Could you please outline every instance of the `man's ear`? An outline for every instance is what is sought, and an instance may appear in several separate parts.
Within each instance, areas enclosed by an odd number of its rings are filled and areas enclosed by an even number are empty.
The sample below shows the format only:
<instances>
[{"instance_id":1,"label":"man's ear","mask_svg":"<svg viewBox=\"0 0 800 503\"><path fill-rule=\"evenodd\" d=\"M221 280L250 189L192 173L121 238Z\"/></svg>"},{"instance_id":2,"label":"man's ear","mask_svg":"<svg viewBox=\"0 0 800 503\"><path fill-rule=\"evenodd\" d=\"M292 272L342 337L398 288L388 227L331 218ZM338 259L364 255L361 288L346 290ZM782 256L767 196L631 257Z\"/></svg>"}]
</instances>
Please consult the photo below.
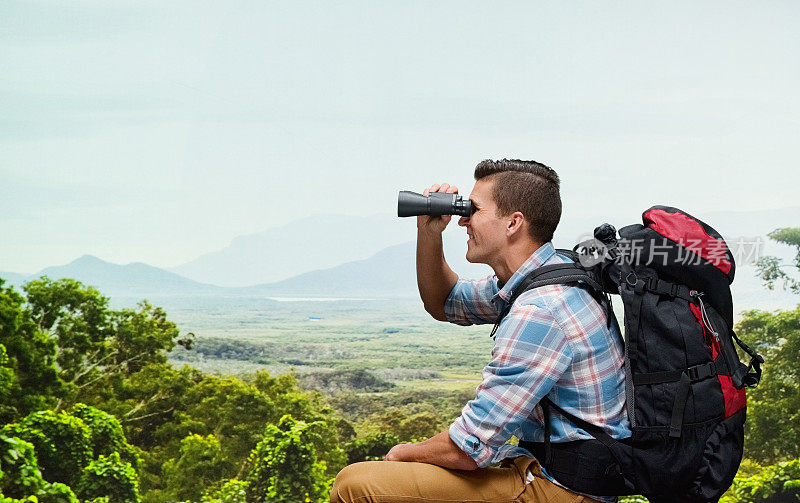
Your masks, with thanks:
<instances>
[{"instance_id":1,"label":"man's ear","mask_svg":"<svg viewBox=\"0 0 800 503\"><path fill-rule=\"evenodd\" d=\"M511 214L507 223L507 227L506 232L509 237L520 232L524 232L527 223L522 213L518 211Z\"/></svg>"}]
</instances>

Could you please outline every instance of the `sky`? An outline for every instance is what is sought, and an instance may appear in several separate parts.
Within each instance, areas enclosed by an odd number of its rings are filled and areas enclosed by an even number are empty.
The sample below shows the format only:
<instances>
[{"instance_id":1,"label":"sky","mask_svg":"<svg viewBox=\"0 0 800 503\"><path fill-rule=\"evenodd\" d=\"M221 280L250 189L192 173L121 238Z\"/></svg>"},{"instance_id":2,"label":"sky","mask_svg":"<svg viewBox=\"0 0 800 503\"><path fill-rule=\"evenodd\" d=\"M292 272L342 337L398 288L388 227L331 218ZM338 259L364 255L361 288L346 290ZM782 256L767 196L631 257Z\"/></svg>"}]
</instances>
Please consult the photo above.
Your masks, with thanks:
<instances>
[{"instance_id":1,"label":"sky","mask_svg":"<svg viewBox=\"0 0 800 503\"><path fill-rule=\"evenodd\" d=\"M654 203L669 204L697 212L773 209L799 205L800 103L800 3L793 1L554 2L382 1L256 1L0 0L0 270L31 273L90 253L115 263L143 262L162 267L175 266L227 245L231 239L321 213L394 215L398 190L416 190L445 181L469 193L474 165L486 158L531 158L552 166L561 176L565 219L620 211L634 216Z\"/></svg>"}]
</instances>

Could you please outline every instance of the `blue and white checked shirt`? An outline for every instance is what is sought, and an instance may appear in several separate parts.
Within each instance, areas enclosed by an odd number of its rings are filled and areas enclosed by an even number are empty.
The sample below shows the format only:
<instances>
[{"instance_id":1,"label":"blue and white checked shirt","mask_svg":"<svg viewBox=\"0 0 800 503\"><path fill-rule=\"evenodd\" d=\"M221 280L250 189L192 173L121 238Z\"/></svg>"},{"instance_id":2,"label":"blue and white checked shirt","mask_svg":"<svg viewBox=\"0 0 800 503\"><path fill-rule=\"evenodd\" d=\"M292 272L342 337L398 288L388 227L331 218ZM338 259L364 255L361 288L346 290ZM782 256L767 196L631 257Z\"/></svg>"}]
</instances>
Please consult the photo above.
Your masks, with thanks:
<instances>
[{"instance_id":1,"label":"blue and white checked shirt","mask_svg":"<svg viewBox=\"0 0 800 503\"><path fill-rule=\"evenodd\" d=\"M631 435L625 404L625 386L622 349L617 321L612 319L611 329L607 329L605 312L587 290L580 286L552 285L530 290L520 295L498 328L491 360L482 371L483 380L476 390L476 397L467 403L449 430L450 438L482 467L506 458L532 455L528 450L506 443L513 435L522 440L540 442L544 440L543 415L539 401L546 396L563 409L591 423L603 427L613 438L625 438ZM446 300L445 309L448 321L461 325L493 324L511 296L513 290L525 276L542 265L565 263L568 259L556 254L552 243L548 242L535 251L500 289L496 275L480 280L459 280ZM558 442L593 438L556 413L551 416L551 441Z\"/></svg>"}]
</instances>

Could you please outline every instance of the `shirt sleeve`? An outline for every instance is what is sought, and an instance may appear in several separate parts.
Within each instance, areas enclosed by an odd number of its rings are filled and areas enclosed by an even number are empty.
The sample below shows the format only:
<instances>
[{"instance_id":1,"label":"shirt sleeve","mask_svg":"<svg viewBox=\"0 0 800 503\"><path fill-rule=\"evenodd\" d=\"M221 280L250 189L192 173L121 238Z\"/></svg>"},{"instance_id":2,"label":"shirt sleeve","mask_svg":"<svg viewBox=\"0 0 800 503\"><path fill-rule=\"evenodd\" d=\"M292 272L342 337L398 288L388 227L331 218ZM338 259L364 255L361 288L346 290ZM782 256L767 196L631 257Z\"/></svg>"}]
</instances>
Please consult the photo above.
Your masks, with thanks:
<instances>
[{"instance_id":1,"label":"shirt sleeve","mask_svg":"<svg viewBox=\"0 0 800 503\"><path fill-rule=\"evenodd\" d=\"M445 313L448 321L460 325L466 325L494 323L500 312L492 299L499 290L497 276L490 276L479 280L465 280L459 279L451 291L445 303Z\"/></svg>"},{"instance_id":2,"label":"shirt sleeve","mask_svg":"<svg viewBox=\"0 0 800 503\"><path fill-rule=\"evenodd\" d=\"M450 426L449 435L456 445L475 460L480 468L510 456L517 447L506 443L514 435L518 436L522 427L530 418L535 406L552 388L572 362L572 352L562 330L547 308L531 305L514 307L498 328L491 362L483 369L483 380L476 390L476 397L464 406L461 416Z\"/></svg>"}]
</instances>

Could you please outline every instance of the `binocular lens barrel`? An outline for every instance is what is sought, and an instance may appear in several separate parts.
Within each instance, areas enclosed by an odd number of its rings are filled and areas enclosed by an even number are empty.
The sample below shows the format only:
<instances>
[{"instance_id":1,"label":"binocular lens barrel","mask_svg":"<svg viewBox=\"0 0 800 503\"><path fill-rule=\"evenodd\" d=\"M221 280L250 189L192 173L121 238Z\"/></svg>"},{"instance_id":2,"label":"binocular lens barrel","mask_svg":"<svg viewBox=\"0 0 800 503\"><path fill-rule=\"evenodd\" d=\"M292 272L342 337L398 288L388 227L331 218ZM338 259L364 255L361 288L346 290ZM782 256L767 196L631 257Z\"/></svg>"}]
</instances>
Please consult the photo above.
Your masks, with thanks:
<instances>
[{"instance_id":1,"label":"binocular lens barrel","mask_svg":"<svg viewBox=\"0 0 800 503\"><path fill-rule=\"evenodd\" d=\"M471 203L468 199L464 201L463 197L457 194L436 192L430 193L427 197L421 194L409 191L400 191L398 197L398 217L407 217L425 215L437 216L448 215L471 216Z\"/></svg>"}]
</instances>

